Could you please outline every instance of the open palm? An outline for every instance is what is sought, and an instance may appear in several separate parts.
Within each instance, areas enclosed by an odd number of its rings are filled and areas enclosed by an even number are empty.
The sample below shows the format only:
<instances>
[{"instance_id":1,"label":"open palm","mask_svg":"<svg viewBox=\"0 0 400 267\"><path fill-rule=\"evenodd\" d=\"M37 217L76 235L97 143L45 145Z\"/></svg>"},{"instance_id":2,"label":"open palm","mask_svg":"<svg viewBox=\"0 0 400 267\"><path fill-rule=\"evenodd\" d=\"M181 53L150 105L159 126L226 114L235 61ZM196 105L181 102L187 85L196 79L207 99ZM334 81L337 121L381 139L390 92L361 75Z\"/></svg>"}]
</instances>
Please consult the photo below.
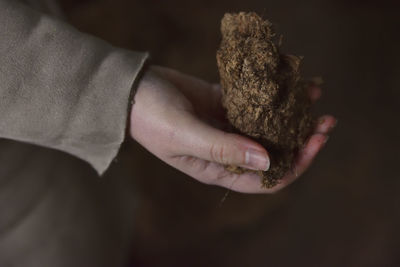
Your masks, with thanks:
<instances>
[{"instance_id":1,"label":"open palm","mask_svg":"<svg viewBox=\"0 0 400 267\"><path fill-rule=\"evenodd\" d=\"M274 188L262 188L259 175L253 173L235 174L226 170L224 165L236 165L256 170L267 170L269 166L269 156L264 147L247 137L223 131L223 127L226 123L221 103L221 92L220 87L170 69L151 66L139 84L131 114L131 123L130 130L131 136L152 153L165 162L203 183L222 186L239 192L250 193L272 193L278 191L292 182L308 168L319 151L327 140L329 131L333 128L336 122L335 118L329 115L322 116L312 135L297 156L294 169L285 175ZM311 98L314 102L321 94L320 87L314 86L309 88Z\"/></svg>"}]
</instances>

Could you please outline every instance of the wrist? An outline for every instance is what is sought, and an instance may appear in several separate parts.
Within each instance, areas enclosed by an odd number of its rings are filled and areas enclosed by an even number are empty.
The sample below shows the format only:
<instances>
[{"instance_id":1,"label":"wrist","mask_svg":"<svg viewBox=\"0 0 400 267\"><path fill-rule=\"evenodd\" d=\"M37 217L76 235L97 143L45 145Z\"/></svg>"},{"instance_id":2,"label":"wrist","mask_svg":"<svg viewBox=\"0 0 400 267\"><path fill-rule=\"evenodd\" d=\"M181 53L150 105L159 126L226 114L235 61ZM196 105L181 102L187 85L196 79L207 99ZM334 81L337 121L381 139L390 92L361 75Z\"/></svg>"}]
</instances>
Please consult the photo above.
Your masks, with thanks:
<instances>
[{"instance_id":1,"label":"wrist","mask_svg":"<svg viewBox=\"0 0 400 267\"><path fill-rule=\"evenodd\" d=\"M133 107L136 101L136 95L143 82L143 80L147 79L146 77L148 72L150 71L151 66L146 61L137 76L137 77L133 83L131 89L129 96L128 106L127 115L128 113L127 119L126 136L131 136L129 137L133 138L131 127L132 117Z\"/></svg>"}]
</instances>

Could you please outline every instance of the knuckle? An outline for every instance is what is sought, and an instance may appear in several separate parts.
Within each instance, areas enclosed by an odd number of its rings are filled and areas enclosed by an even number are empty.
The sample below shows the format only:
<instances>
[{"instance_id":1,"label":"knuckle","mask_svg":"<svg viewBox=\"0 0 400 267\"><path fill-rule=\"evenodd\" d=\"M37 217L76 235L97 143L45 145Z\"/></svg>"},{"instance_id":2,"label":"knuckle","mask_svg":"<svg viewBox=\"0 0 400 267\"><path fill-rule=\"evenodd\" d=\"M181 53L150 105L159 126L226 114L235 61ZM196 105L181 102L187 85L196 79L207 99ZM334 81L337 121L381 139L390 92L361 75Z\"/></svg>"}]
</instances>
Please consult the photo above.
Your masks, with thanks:
<instances>
[{"instance_id":1,"label":"knuckle","mask_svg":"<svg viewBox=\"0 0 400 267\"><path fill-rule=\"evenodd\" d=\"M242 165L246 164L246 149L243 149L240 145L241 141L240 137L233 134L228 133L224 133L222 138L223 142L213 144L210 148L210 158L214 161L225 165L229 164Z\"/></svg>"},{"instance_id":2,"label":"knuckle","mask_svg":"<svg viewBox=\"0 0 400 267\"><path fill-rule=\"evenodd\" d=\"M229 162L228 158L226 145L222 144L213 144L210 148L210 157L212 160L213 161L223 164L228 164Z\"/></svg>"}]
</instances>

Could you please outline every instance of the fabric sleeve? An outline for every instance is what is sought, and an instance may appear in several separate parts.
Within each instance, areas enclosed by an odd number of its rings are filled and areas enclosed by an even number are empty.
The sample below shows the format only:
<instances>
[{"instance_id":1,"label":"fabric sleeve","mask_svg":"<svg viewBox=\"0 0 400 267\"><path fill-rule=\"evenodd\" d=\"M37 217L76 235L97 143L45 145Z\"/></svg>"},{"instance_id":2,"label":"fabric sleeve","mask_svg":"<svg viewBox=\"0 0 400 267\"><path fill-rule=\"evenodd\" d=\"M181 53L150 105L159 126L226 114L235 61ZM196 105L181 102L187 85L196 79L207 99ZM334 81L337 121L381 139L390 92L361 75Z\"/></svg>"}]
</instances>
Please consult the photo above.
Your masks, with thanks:
<instances>
[{"instance_id":1,"label":"fabric sleeve","mask_svg":"<svg viewBox=\"0 0 400 267\"><path fill-rule=\"evenodd\" d=\"M0 137L39 145L67 152L88 162L101 174L105 171L117 153L124 139L128 116L129 98L133 84L149 54L130 51L114 47L99 39L80 32L67 24L12 0L0 0Z\"/></svg>"}]
</instances>

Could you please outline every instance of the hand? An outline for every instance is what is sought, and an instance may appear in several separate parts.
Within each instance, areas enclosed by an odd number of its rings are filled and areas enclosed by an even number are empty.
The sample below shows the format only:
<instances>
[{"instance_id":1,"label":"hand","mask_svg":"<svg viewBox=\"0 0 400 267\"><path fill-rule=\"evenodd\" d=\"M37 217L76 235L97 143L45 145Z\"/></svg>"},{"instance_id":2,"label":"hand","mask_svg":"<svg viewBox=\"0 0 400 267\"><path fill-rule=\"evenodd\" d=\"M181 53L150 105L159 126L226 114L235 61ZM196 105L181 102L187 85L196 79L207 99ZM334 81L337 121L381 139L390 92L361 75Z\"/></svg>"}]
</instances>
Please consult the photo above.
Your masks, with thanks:
<instances>
[{"instance_id":1,"label":"hand","mask_svg":"<svg viewBox=\"0 0 400 267\"><path fill-rule=\"evenodd\" d=\"M239 192L250 193L272 193L281 189L293 181L306 170L327 139L327 134L333 127L336 121L331 115L321 117L320 122L304 148L300 151L295 164L296 173L289 172L276 187L266 189L261 187L260 177L256 173L233 174L224 169L224 165L236 165L256 170L267 170L269 166L269 156L264 147L249 138L235 134L225 132L213 126L224 123L224 111L221 105L221 91L219 86L214 86L202 80L165 68L152 66L146 72L140 82L135 97L135 103L131 109L130 132L131 136L148 150L166 163L176 168L203 183L222 186ZM320 97L321 92L319 88L315 86L310 88L310 97L314 100Z\"/></svg>"}]
</instances>

